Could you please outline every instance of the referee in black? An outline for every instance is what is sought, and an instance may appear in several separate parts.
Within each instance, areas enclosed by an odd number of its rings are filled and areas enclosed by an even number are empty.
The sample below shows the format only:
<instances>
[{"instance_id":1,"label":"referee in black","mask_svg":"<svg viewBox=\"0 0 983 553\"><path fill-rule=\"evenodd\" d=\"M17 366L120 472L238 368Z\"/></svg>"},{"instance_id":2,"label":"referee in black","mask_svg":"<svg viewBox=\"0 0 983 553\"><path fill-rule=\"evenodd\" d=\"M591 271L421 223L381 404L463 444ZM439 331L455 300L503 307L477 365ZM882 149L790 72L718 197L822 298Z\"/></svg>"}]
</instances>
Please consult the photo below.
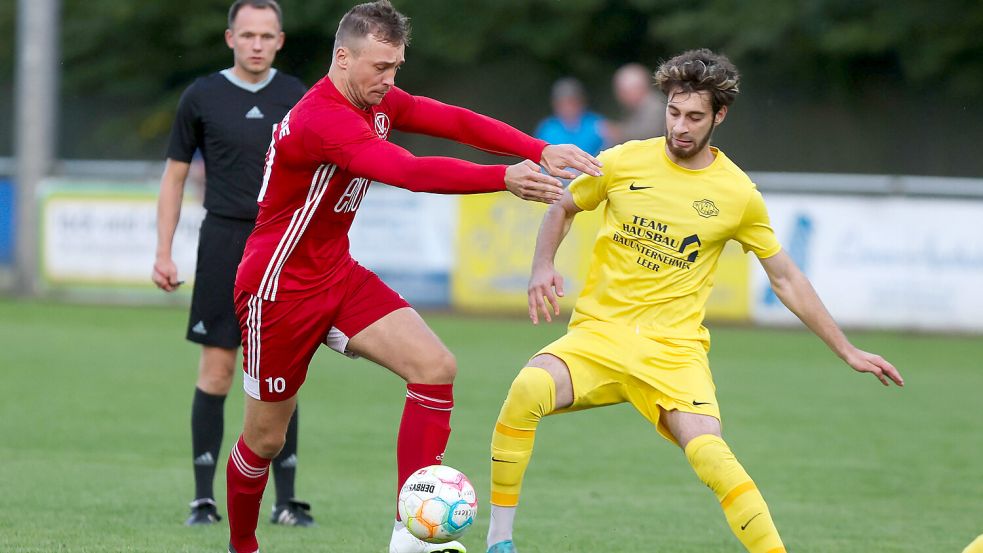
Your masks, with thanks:
<instances>
[{"instance_id":1,"label":"referee in black","mask_svg":"<svg viewBox=\"0 0 983 553\"><path fill-rule=\"evenodd\" d=\"M179 104L169 144L158 204L158 240L152 279L157 286L170 293L182 284L172 257L173 236L178 223L185 183L196 149L204 160L206 179L204 206L207 213L200 230L197 264L187 339L203 345L191 416L193 456L196 492L187 525L212 524L221 520L214 497L213 482L224 429L224 402L232 384L241 334L233 303L233 285L243 250L258 213L257 200L263 176L265 156L273 128L305 93L306 87L296 78L278 72L271 66L284 41L281 9L275 0L238 0L230 7L225 40L234 57L234 67L197 79L184 93ZM272 464L277 497L271 522L304 527L313 524L309 505L294 498L294 488L297 457L297 411L288 426L285 446Z\"/></svg>"}]
</instances>

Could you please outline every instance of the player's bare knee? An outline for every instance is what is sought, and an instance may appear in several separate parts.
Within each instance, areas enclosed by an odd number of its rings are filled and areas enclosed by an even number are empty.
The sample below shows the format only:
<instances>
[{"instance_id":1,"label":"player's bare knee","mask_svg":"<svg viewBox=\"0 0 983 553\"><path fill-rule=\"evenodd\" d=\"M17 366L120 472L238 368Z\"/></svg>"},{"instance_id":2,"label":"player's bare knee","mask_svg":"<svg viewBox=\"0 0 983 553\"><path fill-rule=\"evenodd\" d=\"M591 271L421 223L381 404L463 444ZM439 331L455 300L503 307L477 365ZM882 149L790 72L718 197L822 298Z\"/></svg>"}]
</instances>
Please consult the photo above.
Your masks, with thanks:
<instances>
[{"instance_id":1,"label":"player's bare knee","mask_svg":"<svg viewBox=\"0 0 983 553\"><path fill-rule=\"evenodd\" d=\"M408 381L413 383L428 384L448 384L453 382L457 373L457 365L455 356L445 348L438 348L417 360L410 369Z\"/></svg>"},{"instance_id":2,"label":"player's bare knee","mask_svg":"<svg viewBox=\"0 0 983 553\"><path fill-rule=\"evenodd\" d=\"M197 381L197 387L207 393L214 395L227 395L232 385L234 372L227 370L221 366L202 366Z\"/></svg>"},{"instance_id":3,"label":"player's bare knee","mask_svg":"<svg viewBox=\"0 0 983 553\"><path fill-rule=\"evenodd\" d=\"M263 431L262 430L253 434L247 442L247 445L259 456L270 459L275 457L284 446L286 437L284 432L272 431L269 430Z\"/></svg>"},{"instance_id":4,"label":"player's bare knee","mask_svg":"<svg viewBox=\"0 0 983 553\"><path fill-rule=\"evenodd\" d=\"M208 393L215 395L227 395L230 389L234 378L237 350L233 349L208 346L204 346L202 350L199 366L198 387Z\"/></svg>"},{"instance_id":5,"label":"player's bare knee","mask_svg":"<svg viewBox=\"0 0 983 553\"><path fill-rule=\"evenodd\" d=\"M271 459L276 457L282 449L285 443L285 438L281 438L279 439L272 439L261 441L257 447L255 452L263 458Z\"/></svg>"}]
</instances>

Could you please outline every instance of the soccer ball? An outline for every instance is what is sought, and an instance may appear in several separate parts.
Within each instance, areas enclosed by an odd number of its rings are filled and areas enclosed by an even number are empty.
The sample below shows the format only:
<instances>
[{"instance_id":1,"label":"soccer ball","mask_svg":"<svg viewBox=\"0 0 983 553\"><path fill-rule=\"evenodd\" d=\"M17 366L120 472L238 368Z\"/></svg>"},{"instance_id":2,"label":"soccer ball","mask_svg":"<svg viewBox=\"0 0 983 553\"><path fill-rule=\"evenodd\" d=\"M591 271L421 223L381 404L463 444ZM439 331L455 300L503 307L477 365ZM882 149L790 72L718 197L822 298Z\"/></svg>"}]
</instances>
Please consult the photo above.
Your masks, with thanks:
<instances>
[{"instance_id":1,"label":"soccer ball","mask_svg":"<svg viewBox=\"0 0 983 553\"><path fill-rule=\"evenodd\" d=\"M432 465L418 470L408 477L401 489L398 500L398 508L400 516L407 528L415 537L430 543L444 543L458 538L473 524L477 511L477 501L474 489L467 477L456 469L442 465Z\"/></svg>"}]
</instances>

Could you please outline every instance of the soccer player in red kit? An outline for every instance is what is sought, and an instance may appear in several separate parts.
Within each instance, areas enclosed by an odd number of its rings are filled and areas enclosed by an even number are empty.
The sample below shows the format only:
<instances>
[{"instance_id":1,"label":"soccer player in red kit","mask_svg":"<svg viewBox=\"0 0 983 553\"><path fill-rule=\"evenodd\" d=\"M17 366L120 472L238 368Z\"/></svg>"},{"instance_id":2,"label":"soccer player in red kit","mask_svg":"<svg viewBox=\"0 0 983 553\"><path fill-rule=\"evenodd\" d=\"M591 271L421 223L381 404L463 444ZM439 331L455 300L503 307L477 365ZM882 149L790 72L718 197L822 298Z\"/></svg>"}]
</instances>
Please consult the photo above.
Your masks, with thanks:
<instances>
[{"instance_id":1,"label":"soccer player in red kit","mask_svg":"<svg viewBox=\"0 0 983 553\"><path fill-rule=\"evenodd\" d=\"M288 422L314 352L323 343L343 354L364 357L394 372L407 382L406 401L397 441L398 483L418 468L440 462L448 439L456 364L453 356L407 302L349 255L348 229L372 180L416 191L463 194L507 190L522 199L552 203L562 196L559 178L573 178L568 168L598 176L601 168L596 159L572 145L550 146L496 120L424 97L411 95L394 86L394 75L403 62L409 35L408 20L384 0L354 6L339 23L330 70L273 129L273 139L268 152L256 226L248 240L236 280L235 302L243 338L244 387L247 394L243 433L231 452L227 469L230 553L257 552L256 523L270 462L282 446ZM391 128L452 139L489 152L523 158L521 164L485 166L445 157L417 157L387 141ZM397 519L390 544L390 553L466 552L460 543L433 545L415 539ZM551 175L540 173L541 164Z\"/></svg>"}]
</instances>

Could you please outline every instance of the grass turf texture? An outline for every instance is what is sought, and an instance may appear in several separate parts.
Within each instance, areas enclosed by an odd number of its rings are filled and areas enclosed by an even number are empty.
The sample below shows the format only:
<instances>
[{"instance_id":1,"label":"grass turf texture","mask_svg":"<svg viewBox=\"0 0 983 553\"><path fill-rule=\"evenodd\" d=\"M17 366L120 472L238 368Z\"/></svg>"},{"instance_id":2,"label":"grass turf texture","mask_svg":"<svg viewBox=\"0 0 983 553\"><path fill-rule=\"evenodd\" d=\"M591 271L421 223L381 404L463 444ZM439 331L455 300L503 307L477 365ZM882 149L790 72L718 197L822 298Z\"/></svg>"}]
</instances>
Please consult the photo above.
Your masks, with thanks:
<instances>
[{"instance_id":1,"label":"grass turf texture","mask_svg":"<svg viewBox=\"0 0 983 553\"><path fill-rule=\"evenodd\" d=\"M711 357L725 424L725 437L763 491L790 551L815 553L958 552L983 529L983 429L977 396L983 387L983 339L852 332L855 343L892 359L907 379L906 389L885 389L871 377L854 374L807 332L717 327ZM0 300L0 373L4 387L0 410L0 552L224 552L228 527L186 528L181 525L193 492L188 418L199 349L182 339L187 314L180 309L72 306ZM541 426L519 513L516 541L522 553L644 551L682 553L734 552L743 550L727 528L713 495L697 480L680 452L657 435L628 405L547 418ZM310 529L281 528L268 524L272 488L265 496L259 531L264 553L316 551L384 552L393 516L395 434L403 401L403 384L394 376L364 361L352 362L322 348L302 391L298 496L311 502L318 526ZM430 315L426 318L459 359L452 438L445 462L469 474L480 495L479 523L462 539L473 553L483 553L488 510L488 451L491 428L510 381L529 354L564 331L563 324L534 327L523 321ZM224 515L224 462L241 425L241 379L238 375L227 405L226 434L216 488Z\"/></svg>"}]
</instances>

